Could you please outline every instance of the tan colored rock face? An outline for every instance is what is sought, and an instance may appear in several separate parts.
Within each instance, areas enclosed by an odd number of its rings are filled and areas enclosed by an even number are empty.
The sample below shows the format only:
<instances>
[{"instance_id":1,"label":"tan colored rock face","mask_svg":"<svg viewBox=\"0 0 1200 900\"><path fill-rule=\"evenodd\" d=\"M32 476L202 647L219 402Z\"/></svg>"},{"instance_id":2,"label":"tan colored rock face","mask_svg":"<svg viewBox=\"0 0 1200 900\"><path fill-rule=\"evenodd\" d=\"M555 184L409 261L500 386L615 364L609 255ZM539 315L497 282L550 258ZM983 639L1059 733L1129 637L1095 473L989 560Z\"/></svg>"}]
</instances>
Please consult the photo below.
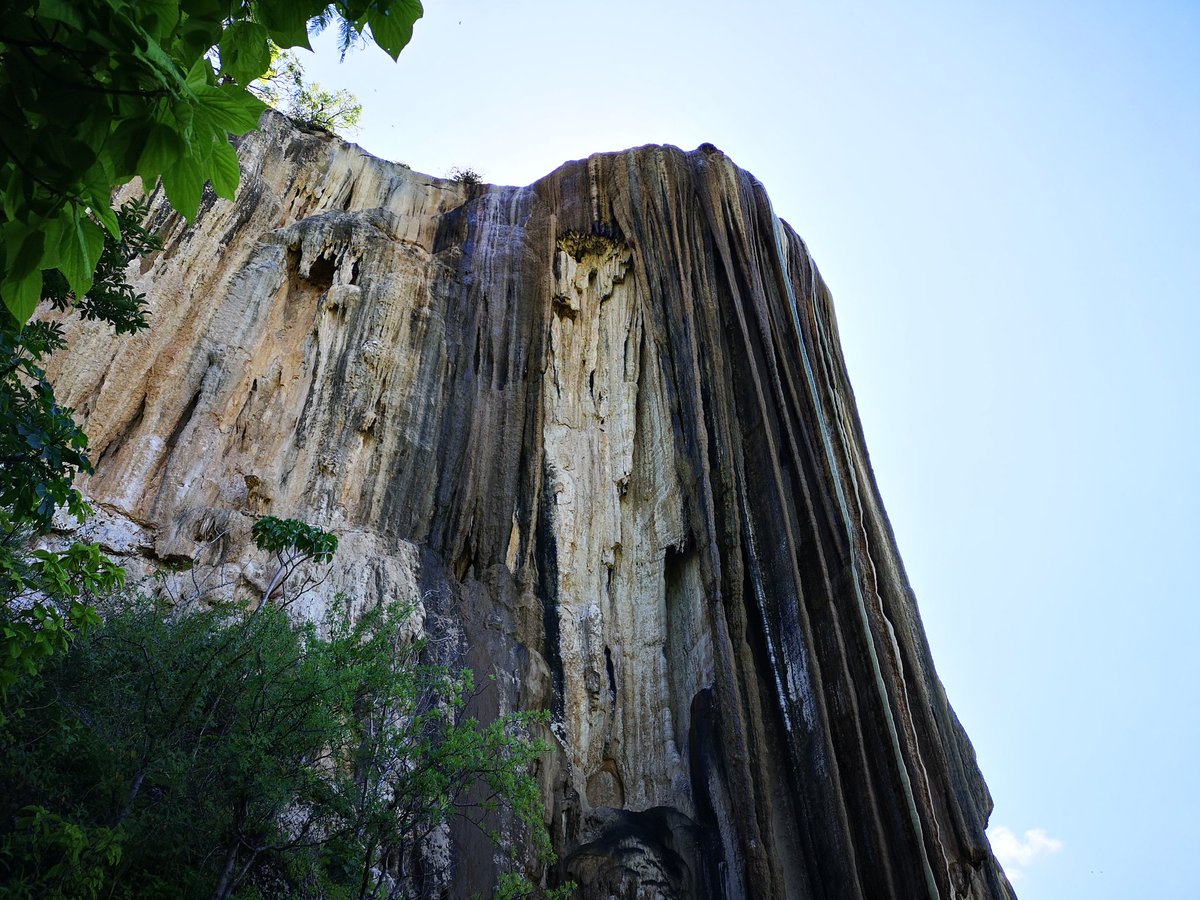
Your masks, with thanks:
<instances>
[{"instance_id":1,"label":"tan colored rock face","mask_svg":"<svg viewBox=\"0 0 1200 900\"><path fill-rule=\"evenodd\" d=\"M86 415L98 472L84 488L104 509L94 533L138 568L192 555L205 544L230 571L260 588L269 573L248 542L249 523L262 514L299 517L339 533L342 543L329 581L309 599L312 616L342 591L365 605L392 598L420 600L417 620L496 684L485 700L500 708L552 708L557 753L540 772L562 875L578 879L583 897L1007 898L1011 894L983 838L991 801L933 669L912 597L875 489L836 338L829 296L799 238L775 218L760 185L717 151L649 147L568 164L529 188L469 187L420 175L271 116L242 147L243 185L236 202L208 202L190 230L152 197L165 250L143 262L138 282L151 301L151 329L128 339L77 325L53 376L62 396ZM469 834L455 834L461 861L450 891L464 896L491 878L490 852Z\"/></svg>"}]
</instances>

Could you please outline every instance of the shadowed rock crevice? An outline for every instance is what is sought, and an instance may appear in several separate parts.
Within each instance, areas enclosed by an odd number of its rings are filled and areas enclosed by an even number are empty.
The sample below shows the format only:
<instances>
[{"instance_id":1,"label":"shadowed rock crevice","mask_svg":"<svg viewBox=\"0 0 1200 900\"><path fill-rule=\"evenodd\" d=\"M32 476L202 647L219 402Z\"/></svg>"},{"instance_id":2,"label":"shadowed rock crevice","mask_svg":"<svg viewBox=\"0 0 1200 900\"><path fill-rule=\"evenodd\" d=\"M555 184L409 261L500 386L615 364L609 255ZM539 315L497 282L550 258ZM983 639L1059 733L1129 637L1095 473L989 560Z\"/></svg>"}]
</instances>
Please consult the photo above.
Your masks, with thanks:
<instances>
[{"instance_id":1,"label":"shadowed rock crevice","mask_svg":"<svg viewBox=\"0 0 1200 900\"><path fill-rule=\"evenodd\" d=\"M537 771L560 864L546 878L576 877L583 898L704 897L822 900L1006 900L1012 895L984 837L991 799L940 683L875 485L840 351L829 293L801 240L775 216L761 184L714 148L646 147L574 161L528 187L467 186L422 175L266 115L263 129L240 142L244 183L235 202L216 200L186 229L153 192L150 216L166 247L143 263L137 284L150 300L153 327L128 341L76 323L51 375L66 403L87 412L87 429L104 462L83 487L105 510L106 541L124 549L135 575L200 547L198 522L221 521L221 558L254 585L266 566L248 543L249 522L262 513L303 518L342 537L330 576L302 611L315 617L342 590L357 604L413 600L418 625L489 686L481 713L549 707L553 750ZM478 837L451 830L458 865L439 884L454 897L488 889L495 865Z\"/></svg>"}]
</instances>

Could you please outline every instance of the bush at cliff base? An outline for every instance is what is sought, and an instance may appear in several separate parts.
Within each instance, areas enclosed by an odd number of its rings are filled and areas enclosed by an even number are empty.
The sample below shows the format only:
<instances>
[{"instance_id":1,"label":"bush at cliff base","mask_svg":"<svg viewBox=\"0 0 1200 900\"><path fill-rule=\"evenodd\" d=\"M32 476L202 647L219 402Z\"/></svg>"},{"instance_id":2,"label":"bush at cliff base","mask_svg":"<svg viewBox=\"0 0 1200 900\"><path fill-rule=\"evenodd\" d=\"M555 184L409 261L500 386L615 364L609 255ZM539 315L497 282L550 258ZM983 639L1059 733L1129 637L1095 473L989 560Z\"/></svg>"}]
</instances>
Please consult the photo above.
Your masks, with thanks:
<instances>
[{"instance_id":1,"label":"bush at cliff base","mask_svg":"<svg viewBox=\"0 0 1200 900\"><path fill-rule=\"evenodd\" d=\"M292 622L285 611L268 605L253 613L222 606L182 616L147 598L124 598L100 608L106 622L10 690L8 723L0 732L0 880L13 897L385 897L398 885L419 893L421 877L446 877L418 864L424 842L454 816L466 817L499 842L501 823L508 833L502 847L536 846L543 862L552 859L539 793L528 769L546 745L530 735L544 725L544 714L515 713L483 726L464 712L474 689L470 673L422 662L423 644L399 639L404 610L380 608L354 623L343 609L320 626ZM513 896L524 896L531 885L515 870L501 884Z\"/></svg>"}]
</instances>

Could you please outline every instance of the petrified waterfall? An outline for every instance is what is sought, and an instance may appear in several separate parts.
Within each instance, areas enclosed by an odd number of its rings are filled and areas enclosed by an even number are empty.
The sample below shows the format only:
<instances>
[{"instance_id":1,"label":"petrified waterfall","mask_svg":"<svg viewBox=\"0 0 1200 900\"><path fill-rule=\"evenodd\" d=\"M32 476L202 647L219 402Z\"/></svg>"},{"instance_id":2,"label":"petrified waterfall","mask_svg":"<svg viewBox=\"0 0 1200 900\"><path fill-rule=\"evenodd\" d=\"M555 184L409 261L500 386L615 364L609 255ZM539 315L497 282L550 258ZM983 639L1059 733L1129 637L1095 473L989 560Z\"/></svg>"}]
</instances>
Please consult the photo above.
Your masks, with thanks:
<instances>
[{"instance_id":1,"label":"petrified waterfall","mask_svg":"<svg viewBox=\"0 0 1200 900\"><path fill-rule=\"evenodd\" d=\"M313 615L339 591L366 605L395 598L417 602L417 623L483 676L497 676L481 702L495 709L551 708L553 751L538 771L559 863L551 879L575 878L583 898L822 898L826 900L1012 897L984 835L991 799L939 680L873 478L838 342L830 296L800 238L775 216L761 184L714 148L647 147L570 163L527 188L473 185L427 177L271 115L242 145L243 185L234 203L208 198L191 228L151 194L151 218L165 245L132 273L150 300L152 328L126 339L86 324L70 328L71 347L52 374L62 396L85 417L98 472L83 486L100 510L86 529L139 573L204 550L253 586L270 574L248 540L249 524L264 513L308 519L342 538L329 580L307 600ZM463 831L445 891L463 897L493 878L488 843Z\"/></svg>"}]
</instances>

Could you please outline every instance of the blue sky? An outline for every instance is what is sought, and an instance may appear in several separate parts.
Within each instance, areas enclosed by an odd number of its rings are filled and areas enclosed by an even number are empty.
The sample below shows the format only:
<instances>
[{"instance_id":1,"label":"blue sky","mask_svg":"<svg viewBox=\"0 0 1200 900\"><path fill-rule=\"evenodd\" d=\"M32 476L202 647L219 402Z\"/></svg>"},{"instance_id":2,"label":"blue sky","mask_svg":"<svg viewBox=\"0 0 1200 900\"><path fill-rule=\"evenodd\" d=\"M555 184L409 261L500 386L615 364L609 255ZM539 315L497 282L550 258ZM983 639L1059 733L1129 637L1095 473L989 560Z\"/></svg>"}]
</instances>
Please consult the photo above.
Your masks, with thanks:
<instances>
[{"instance_id":1,"label":"blue sky","mask_svg":"<svg viewBox=\"0 0 1200 900\"><path fill-rule=\"evenodd\" d=\"M996 801L992 831L1022 900L1194 900L1200 793L1200 595L1192 569L1200 559L1200 415L1200 2L717 3L613 0L604 4L430 0L413 42L396 65L374 49L353 54L341 66L327 49L305 64L323 86L353 89L366 106L358 142L372 152L434 174L469 165L494 183L527 184L571 158L657 141L689 148L711 141L764 182L779 214L803 236L834 293L841 335L873 462L944 682L973 742Z\"/></svg>"}]
</instances>

